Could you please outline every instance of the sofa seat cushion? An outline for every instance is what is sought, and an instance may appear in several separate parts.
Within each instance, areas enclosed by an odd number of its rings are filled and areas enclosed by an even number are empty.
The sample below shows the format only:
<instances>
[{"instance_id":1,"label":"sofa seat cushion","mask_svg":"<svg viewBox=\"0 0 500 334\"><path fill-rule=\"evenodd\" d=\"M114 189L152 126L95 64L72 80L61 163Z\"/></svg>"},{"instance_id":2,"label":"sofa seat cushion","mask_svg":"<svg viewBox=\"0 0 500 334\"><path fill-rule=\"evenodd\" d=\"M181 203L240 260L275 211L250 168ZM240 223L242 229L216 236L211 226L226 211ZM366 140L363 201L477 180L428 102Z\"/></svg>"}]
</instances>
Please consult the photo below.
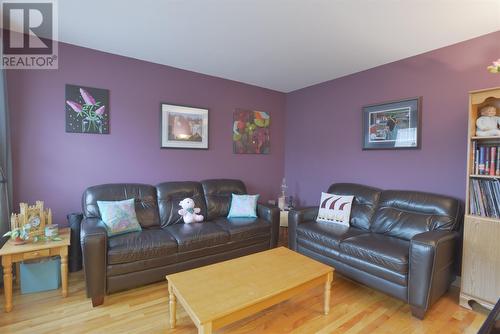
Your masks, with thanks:
<instances>
[{"instance_id":1,"label":"sofa seat cushion","mask_svg":"<svg viewBox=\"0 0 500 334\"><path fill-rule=\"evenodd\" d=\"M409 248L409 242L405 240L378 234L370 233L348 238L341 242L340 247L342 253L352 256L352 257L381 267L400 274L408 274Z\"/></svg>"},{"instance_id":2,"label":"sofa seat cushion","mask_svg":"<svg viewBox=\"0 0 500 334\"><path fill-rule=\"evenodd\" d=\"M108 264L112 264L127 263L147 259L168 256L177 252L177 243L173 236L166 232L160 229L146 229L139 232L135 232L108 238Z\"/></svg>"},{"instance_id":3,"label":"sofa seat cushion","mask_svg":"<svg viewBox=\"0 0 500 334\"><path fill-rule=\"evenodd\" d=\"M178 245L178 251L182 252L215 246L229 242L230 238L229 233L225 231L213 222L202 222L200 223L195 223L187 224L181 223L168 226L164 229L167 231L174 237Z\"/></svg>"},{"instance_id":4,"label":"sofa seat cushion","mask_svg":"<svg viewBox=\"0 0 500 334\"><path fill-rule=\"evenodd\" d=\"M213 221L221 228L228 233L229 233L231 241L238 241L256 237L261 236L269 236L271 232L271 227L270 223L262 219L258 218L218 218Z\"/></svg>"},{"instance_id":5,"label":"sofa seat cushion","mask_svg":"<svg viewBox=\"0 0 500 334\"><path fill-rule=\"evenodd\" d=\"M302 239L310 241L338 250L340 249L340 242L345 239L356 236L365 234L369 234L369 232L364 230L339 224L322 222L310 221L308 222L302 223L297 226L297 236L299 240Z\"/></svg>"}]
</instances>

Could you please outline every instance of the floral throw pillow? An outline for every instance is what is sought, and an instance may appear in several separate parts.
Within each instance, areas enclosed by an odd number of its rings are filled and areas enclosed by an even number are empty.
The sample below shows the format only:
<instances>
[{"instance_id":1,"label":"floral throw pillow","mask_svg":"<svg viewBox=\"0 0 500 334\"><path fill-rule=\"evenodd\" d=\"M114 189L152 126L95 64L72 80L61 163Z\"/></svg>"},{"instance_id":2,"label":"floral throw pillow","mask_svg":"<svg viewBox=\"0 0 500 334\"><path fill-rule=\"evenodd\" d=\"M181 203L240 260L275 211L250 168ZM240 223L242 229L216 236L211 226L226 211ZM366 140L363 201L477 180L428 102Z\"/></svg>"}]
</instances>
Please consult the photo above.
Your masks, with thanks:
<instances>
[{"instance_id":1,"label":"floral throw pillow","mask_svg":"<svg viewBox=\"0 0 500 334\"><path fill-rule=\"evenodd\" d=\"M142 230L137 218L135 210L135 199L128 199L130 200L116 201L97 201L101 216L101 218L105 225L107 230L107 235L110 237L131 232L141 231Z\"/></svg>"},{"instance_id":2,"label":"floral throw pillow","mask_svg":"<svg viewBox=\"0 0 500 334\"><path fill-rule=\"evenodd\" d=\"M351 210L352 202L355 196L345 196L326 193L323 192L321 195L320 205L318 213L317 222L323 222L334 223L349 226Z\"/></svg>"},{"instance_id":3,"label":"floral throw pillow","mask_svg":"<svg viewBox=\"0 0 500 334\"><path fill-rule=\"evenodd\" d=\"M240 195L232 194L232 198L231 203L230 210L227 218L257 218L256 210L257 206L257 201L260 195Z\"/></svg>"}]
</instances>

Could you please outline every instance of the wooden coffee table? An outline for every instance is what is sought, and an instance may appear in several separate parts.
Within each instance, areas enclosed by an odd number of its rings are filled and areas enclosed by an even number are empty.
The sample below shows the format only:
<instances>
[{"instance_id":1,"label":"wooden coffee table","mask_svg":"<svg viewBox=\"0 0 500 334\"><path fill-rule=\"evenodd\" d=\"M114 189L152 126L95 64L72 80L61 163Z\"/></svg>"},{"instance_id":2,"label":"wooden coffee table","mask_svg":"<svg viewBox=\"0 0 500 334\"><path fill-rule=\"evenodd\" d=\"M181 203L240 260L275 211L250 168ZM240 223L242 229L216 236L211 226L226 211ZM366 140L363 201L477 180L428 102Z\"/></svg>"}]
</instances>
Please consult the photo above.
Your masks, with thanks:
<instances>
[{"instance_id":1,"label":"wooden coffee table","mask_svg":"<svg viewBox=\"0 0 500 334\"><path fill-rule=\"evenodd\" d=\"M170 324L172 329L176 327L176 301L178 300L198 328L198 333L209 334L214 330L248 316L292 297L304 291L324 284L324 314L329 314L330 290L334 269L321 263L283 247L274 249L195 269L166 276L168 281L170 312Z\"/></svg>"}]
</instances>

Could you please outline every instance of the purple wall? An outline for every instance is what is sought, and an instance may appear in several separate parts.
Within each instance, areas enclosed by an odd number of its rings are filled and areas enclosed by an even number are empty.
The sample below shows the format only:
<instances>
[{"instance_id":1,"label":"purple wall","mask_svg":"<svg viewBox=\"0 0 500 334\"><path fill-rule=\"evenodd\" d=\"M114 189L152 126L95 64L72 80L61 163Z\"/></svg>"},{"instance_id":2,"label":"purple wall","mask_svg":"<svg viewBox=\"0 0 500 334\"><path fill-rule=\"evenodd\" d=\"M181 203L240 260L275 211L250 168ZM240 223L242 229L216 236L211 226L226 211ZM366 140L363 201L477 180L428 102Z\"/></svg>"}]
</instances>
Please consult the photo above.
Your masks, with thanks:
<instances>
[{"instance_id":1,"label":"purple wall","mask_svg":"<svg viewBox=\"0 0 500 334\"><path fill-rule=\"evenodd\" d=\"M65 44L59 44L59 71L38 70L8 71L7 78L13 140L14 202L25 201L45 200L46 206L53 209L56 222L62 223L67 213L80 210L81 193L90 185L117 182L140 182L153 184L173 180L199 180L207 178L241 178L246 182L249 192L262 194L263 200L276 197L283 174L284 150L285 94L240 83ZM161 150L159 128L160 102L189 105L209 108L210 150ZM64 93L66 83L110 89L111 135L65 134ZM232 153L232 114L235 107L267 111L271 114L271 155L236 155Z\"/></svg>"},{"instance_id":2,"label":"purple wall","mask_svg":"<svg viewBox=\"0 0 500 334\"><path fill-rule=\"evenodd\" d=\"M464 198L468 91L500 85L500 75L488 74L484 67L500 56L500 31L465 42L293 92L287 95L253 86L60 43L60 69L56 71L8 71L7 77L13 136L14 202L42 199L54 210L56 221L63 222L66 213L80 210L80 195L88 185L112 182L141 182L153 184L170 180L194 180L222 177L243 179L251 192L261 194L264 201L278 195L281 177L286 174L291 194L297 196L303 205L317 203L320 192L334 182L355 182L386 188L410 189L435 192ZM413 151L361 151L361 109L363 105L414 96L423 96L422 150ZM184 150L160 150L159 145L159 102L206 107L210 109L210 147L208 151ZM64 128L64 88L66 83L110 89L111 135L66 134ZM231 131L232 113L235 108L246 108L267 111L271 113L271 155L232 155Z\"/></svg>"},{"instance_id":3,"label":"purple wall","mask_svg":"<svg viewBox=\"0 0 500 334\"><path fill-rule=\"evenodd\" d=\"M291 194L299 198L301 205L317 204L321 192L326 190L332 182L355 182L385 188L420 190L450 195L463 199L465 195L467 132L468 91L500 86L500 75L489 74L485 67L500 56L500 31L478 38L310 87L287 94L285 172ZM361 151L361 109L363 105L415 96L423 96L422 117L422 145L420 150L393 151Z\"/></svg>"}]
</instances>

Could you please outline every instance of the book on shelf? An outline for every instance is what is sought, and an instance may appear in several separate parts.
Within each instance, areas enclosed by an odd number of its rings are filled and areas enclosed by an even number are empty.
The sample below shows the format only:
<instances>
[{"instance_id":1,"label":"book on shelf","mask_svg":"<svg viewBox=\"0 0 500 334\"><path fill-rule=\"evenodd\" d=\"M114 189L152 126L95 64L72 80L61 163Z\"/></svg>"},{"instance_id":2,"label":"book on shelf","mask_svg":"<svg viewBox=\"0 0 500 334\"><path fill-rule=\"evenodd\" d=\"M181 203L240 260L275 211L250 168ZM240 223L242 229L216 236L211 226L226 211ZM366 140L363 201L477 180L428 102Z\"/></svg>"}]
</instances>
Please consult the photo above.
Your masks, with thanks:
<instances>
[{"instance_id":1,"label":"book on shelf","mask_svg":"<svg viewBox=\"0 0 500 334\"><path fill-rule=\"evenodd\" d=\"M495 174L496 176L500 176L500 148L497 147L497 152L496 167Z\"/></svg>"},{"instance_id":2,"label":"book on shelf","mask_svg":"<svg viewBox=\"0 0 500 334\"><path fill-rule=\"evenodd\" d=\"M477 141L473 141L472 152L472 175L481 175L500 176L500 145L496 145L486 144L478 145Z\"/></svg>"},{"instance_id":3,"label":"book on shelf","mask_svg":"<svg viewBox=\"0 0 500 334\"><path fill-rule=\"evenodd\" d=\"M490 165L489 174L491 175L495 175L495 165L497 161L497 150L496 146L491 146L490 149Z\"/></svg>"},{"instance_id":4,"label":"book on shelf","mask_svg":"<svg viewBox=\"0 0 500 334\"><path fill-rule=\"evenodd\" d=\"M485 149L484 147L480 147L479 150L479 157L478 170L478 174L484 174L485 166Z\"/></svg>"},{"instance_id":5,"label":"book on shelf","mask_svg":"<svg viewBox=\"0 0 500 334\"><path fill-rule=\"evenodd\" d=\"M477 141L473 141L473 147L472 151L473 157L472 155L473 167L473 174L477 175L478 173L479 175L479 155L477 151L478 150L477 145Z\"/></svg>"},{"instance_id":6,"label":"book on shelf","mask_svg":"<svg viewBox=\"0 0 500 334\"><path fill-rule=\"evenodd\" d=\"M470 182L469 207L470 214L479 216L496 218L500 218L500 180L494 179L491 180L487 179L471 179Z\"/></svg>"}]
</instances>

